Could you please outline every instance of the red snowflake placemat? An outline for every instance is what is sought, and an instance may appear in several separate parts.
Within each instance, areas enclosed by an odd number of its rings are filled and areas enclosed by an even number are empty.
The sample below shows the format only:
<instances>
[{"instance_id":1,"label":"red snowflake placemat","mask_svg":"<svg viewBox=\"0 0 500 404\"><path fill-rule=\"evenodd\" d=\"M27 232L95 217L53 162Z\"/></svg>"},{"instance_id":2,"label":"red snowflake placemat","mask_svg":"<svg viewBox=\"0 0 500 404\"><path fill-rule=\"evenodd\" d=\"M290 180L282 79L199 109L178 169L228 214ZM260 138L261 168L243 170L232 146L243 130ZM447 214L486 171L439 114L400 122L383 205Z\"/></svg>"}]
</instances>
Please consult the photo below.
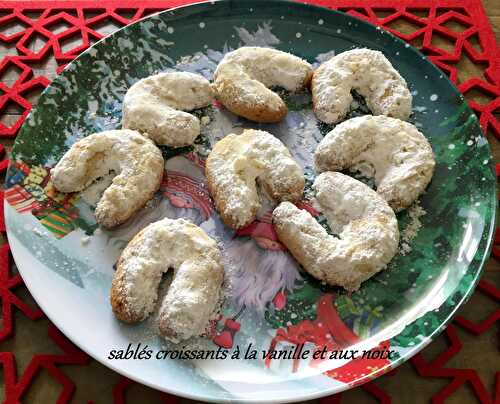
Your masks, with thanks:
<instances>
[{"instance_id":1,"label":"red snowflake placemat","mask_svg":"<svg viewBox=\"0 0 500 404\"><path fill-rule=\"evenodd\" d=\"M102 28L111 25L118 28L152 13L191 2L190 0L124 1L102 0L98 1L5 1L0 4L0 82L0 138L14 138L31 108L30 95L46 87L50 82L51 72L39 68L49 59L54 59L53 70L58 72L81 52L104 35ZM305 2L343 11L381 26L419 48L454 81L478 116L484 132L500 138L500 122L493 114L500 111L500 50L479 0L310 0ZM67 340L54 326L49 325L48 336L60 350L60 354L35 354L20 374L16 374L16 352L0 352L0 363L2 364L5 402L12 403L20 401L40 371L47 371L51 378L61 386L58 402L69 402L75 391L75 383L60 368L64 365L87 366L92 360ZM500 402L500 371L496 375L496 397L492 398L477 372L472 369L457 369L448 366L449 361L461 351L462 347L455 328L451 326L445 331L449 346L436 358L427 361L420 353L411 360L419 376L445 379L448 383L432 397L434 402L442 402L464 384L469 384L476 398L483 403ZM29 319L35 321L43 317L43 313L24 302L17 293L23 286L21 276L12 273L9 248L6 244L0 247L0 296L2 307L2 320L0 328L0 342L15 338L14 313L16 309ZM461 317L455 318L455 323L474 334L483 334L500 320L500 310L496 309L479 322ZM125 392L134 382L122 377L113 388L113 398L116 403L125 403ZM382 403L392 402L390 396L373 382L360 387ZM494 301L500 301L500 290L490 283L482 280L478 291ZM180 400L166 394L158 393L161 401L172 403ZM339 395L323 399L322 403L340 403L343 397ZM473 66L474 75L462 75L464 65ZM5 171L7 162L4 158L0 163L0 171ZM6 233L1 212L0 232ZM5 116L17 116L11 111L16 111L18 119L4 120ZM494 247L494 254L500 257L500 247ZM3 145L0 149L0 158L4 157ZM500 245L500 235L495 242Z\"/></svg>"}]
</instances>

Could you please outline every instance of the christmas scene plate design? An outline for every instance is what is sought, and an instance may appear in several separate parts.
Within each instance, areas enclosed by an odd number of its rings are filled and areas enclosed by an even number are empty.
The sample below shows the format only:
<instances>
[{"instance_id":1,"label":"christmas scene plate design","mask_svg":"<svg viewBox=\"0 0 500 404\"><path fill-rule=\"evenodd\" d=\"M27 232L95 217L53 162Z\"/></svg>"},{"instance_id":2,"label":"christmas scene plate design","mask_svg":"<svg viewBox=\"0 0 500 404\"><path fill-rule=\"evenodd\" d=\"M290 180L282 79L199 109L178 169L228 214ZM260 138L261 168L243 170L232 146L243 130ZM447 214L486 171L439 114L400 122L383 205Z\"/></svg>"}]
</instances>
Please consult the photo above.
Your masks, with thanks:
<instances>
[{"instance_id":1,"label":"christmas scene plate design","mask_svg":"<svg viewBox=\"0 0 500 404\"><path fill-rule=\"evenodd\" d=\"M106 365L131 378L155 388L183 396L210 401L296 401L336 393L379 376L403 362L428 344L472 293L489 254L496 215L496 184L488 142L481 132L476 116L446 77L417 51L385 31L342 13L301 4L276 1L220 1L193 5L163 12L130 25L99 42L68 65L44 93L17 137L6 182L5 211L9 240L14 258L30 291L50 319L81 348ZM315 66L342 51L362 47L381 50L407 81L414 99L411 121L428 137L437 160L436 172L425 194L411 207L397 215L402 236L398 253L387 268L369 280L355 294L325 285L308 276L280 243L271 224L272 201L265 201L256 221L236 232L224 226L208 194L203 166L212 145L227 134L250 128L265 129L283 141L306 174L306 189L299 207L309 210L327 229L326 219L312 208L310 187L315 178L312 157L317 144L332 127L318 122L314 115L310 93L282 94L290 110L284 121L276 124L256 124L235 116L218 103L194 112L202 121L202 133L193 146L176 149L161 147L166 162L163 183L152 201L128 222L112 231L99 229L93 214L98 193L95 188L76 194L60 194L51 183L50 171L66 150L76 141L92 133L121 127L121 108L125 91L140 78L163 71L190 71L210 79L223 54L244 45L272 47L303 57ZM226 297L220 314L211 324L205 336L176 347L158 337L153 316L139 325L124 325L114 318L108 299L115 262L127 242L144 226L163 217L190 219L220 243L226 269ZM140 346L143 350L228 350L227 360L130 359L109 359L111 351ZM362 99L356 98L348 117L370 113ZM299 357L303 350L336 353L323 358ZM287 352L286 357L262 357L271 349ZM256 350L256 357L242 358L247 350ZM239 349L240 359L230 358Z\"/></svg>"}]
</instances>

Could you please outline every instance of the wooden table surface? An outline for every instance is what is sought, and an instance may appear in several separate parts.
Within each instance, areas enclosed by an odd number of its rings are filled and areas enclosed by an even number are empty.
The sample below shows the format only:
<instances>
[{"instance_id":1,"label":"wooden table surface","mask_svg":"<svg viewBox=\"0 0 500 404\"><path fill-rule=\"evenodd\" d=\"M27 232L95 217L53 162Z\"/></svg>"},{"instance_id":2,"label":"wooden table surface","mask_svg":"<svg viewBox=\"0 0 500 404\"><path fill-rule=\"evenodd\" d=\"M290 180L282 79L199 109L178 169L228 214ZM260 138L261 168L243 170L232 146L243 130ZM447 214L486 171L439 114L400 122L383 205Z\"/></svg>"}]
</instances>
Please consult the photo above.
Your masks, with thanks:
<instances>
[{"instance_id":1,"label":"wooden table surface","mask_svg":"<svg viewBox=\"0 0 500 404\"><path fill-rule=\"evenodd\" d=\"M447 368L472 368L477 370L490 395L494 396L495 386L495 375L500 369L498 330L493 327L487 332L479 336L474 336L457 326L455 328L463 345L463 349L448 362ZM396 375L380 377L376 383L392 397L395 403L403 403L408 404L429 402L429 398L449 383L450 379L426 378L419 378L412 364L406 363L398 368ZM0 351L15 351L19 375L33 355L40 352L59 352L58 348L46 337L48 320L30 321L23 314L15 313L16 336L7 340L1 344ZM96 403L108 403L112 401L112 387L119 381L120 376L93 360L89 367L68 366L63 369L77 385L76 393L72 402L83 403L92 398ZM47 374L42 372L25 396L25 403L54 403L60 392L60 386ZM467 304L460 310L460 314L471 319L479 320L484 318L484 314L492 311L495 303L479 293L475 293ZM133 385L127 392L128 403L157 403L161 402L157 393L149 388L139 385ZM500 0L483 0L483 4L494 30L497 41L500 45ZM377 402L368 393L358 388L342 394L342 403L364 403ZM500 288L500 263L492 257L487 264L483 278ZM447 345L447 340L444 333L423 351L424 357L429 360L443 352ZM471 389L462 387L448 399L446 403L477 403ZM477 74L479 68L469 61L459 62L460 76L465 78ZM39 73L50 77L54 76L54 61L49 60L44 64L37 67ZM492 135L488 135L496 163L500 161L500 142ZM20 112L11 108L2 118L2 122L8 124L16 121ZM6 54L15 54L15 48L5 48L0 43L0 60ZM33 303L26 289L22 288L17 294L26 301ZM13 143L13 140L1 140L9 152ZM2 79L7 83L15 79L7 74ZM40 94L32 94L29 100L35 102ZM104 28L104 32L112 32L114 27ZM37 47L37 42L33 41L30 46ZM183 403L192 403L192 400L182 400ZM4 392L2 387L0 394L2 401ZM314 400L309 403L315 403L320 401ZM4 381L0 379L0 386ZM497 115L500 119L500 110Z\"/></svg>"}]
</instances>

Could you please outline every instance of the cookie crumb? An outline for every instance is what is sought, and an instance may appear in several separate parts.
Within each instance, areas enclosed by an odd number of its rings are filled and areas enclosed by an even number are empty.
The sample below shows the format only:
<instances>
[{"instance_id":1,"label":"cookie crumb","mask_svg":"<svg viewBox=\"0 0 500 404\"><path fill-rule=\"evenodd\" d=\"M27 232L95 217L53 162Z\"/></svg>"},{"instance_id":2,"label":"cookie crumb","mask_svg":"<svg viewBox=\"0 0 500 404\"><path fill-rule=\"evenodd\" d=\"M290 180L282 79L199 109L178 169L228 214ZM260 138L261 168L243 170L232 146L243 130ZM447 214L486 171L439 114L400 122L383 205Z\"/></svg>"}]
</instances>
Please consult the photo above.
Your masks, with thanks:
<instances>
[{"instance_id":1,"label":"cookie crumb","mask_svg":"<svg viewBox=\"0 0 500 404\"><path fill-rule=\"evenodd\" d=\"M410 243L417 235L422 225L420 218L426 214L426 212L420 205L418 200L408 209L408 213L410 221L406 228L401 231L401 235L400 252L402 255L406 255L412 251Z\"/></svg>"},{"instance_id":2,"label":"cookie crumb","mask_svg":"<svg viewBox=\"0 0 500 404\"><path fill-rule=\"evenodd\" d=\"M40 237L44 236L43 235L43 234L39 229L35 228L33 228L33 233Z\"/></svg>"}]
</instances>

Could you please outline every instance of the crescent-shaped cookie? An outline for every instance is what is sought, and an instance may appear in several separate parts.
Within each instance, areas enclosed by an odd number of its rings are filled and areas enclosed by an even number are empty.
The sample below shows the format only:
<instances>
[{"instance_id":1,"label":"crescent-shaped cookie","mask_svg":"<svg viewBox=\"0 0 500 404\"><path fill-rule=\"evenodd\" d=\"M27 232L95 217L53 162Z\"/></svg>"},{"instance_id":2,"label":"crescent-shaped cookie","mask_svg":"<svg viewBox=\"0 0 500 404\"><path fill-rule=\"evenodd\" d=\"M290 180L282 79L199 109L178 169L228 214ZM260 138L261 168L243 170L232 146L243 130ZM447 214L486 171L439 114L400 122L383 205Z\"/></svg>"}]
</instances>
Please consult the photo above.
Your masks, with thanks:
<instances>
[{"instance_id":1,"label":"crescent-shaped cookie","mask_svg":"<svg viewBox=\"0 0 500 404\"><path fill-rule=\"evenodd\" d=\"M279 201L296 201L301 197L304 187L305 180L302 170L283 143L268 132L257 130L246 130L240 135L232 134L228 135L215 144L206 161L206 173L209 191L224 222L227 226L236 229L246 226L253 221L261 205L257 187L257 181L273 199Z\"/></svg>"},{"instance_id":2,"label":"crescent-shaped cookie","mask_svg":"<svg viewBox=\"0 0 500 404\"><path fill-rule=\"evenodd\" d=\"M185 111L190 111L210 105L213 99L213 93L209 81L199 75L187 72L172 72L157 74L143 79L134 84L126 93L123 103L123 127L136 130L148 136L159 145L165 145L173 147L179 147L191 145L200 133L200 123L197 117Z\"/></svg>"},{"instance_id":3,"label":"crescent-shaped cookie","mask_svg":"<svg viewBox=\"0 0 500 404\"><path fill-rule=\"evenodd\" d=\"M398 223L393 211L381 196L361 182L340 173L326 172L319 175L313 184L318 208L326 217L331 230L339 237L331 236L313 217L308 211L300 209L288 202L281 203L273 212L273 224L279 238L305 270L314 277L331 285L341 286L350 291L358 290L360 284L384 268L391 260L397 252L399 237Z\"/></svg>"},{"instance_id":4,"label":"crescent-shaped cookie","mask_svg":"<svg viewBox=\"0 0 500 404\"><path fill-rule=\"evenodd\" d=\"M277 93L273 92L270 88L277 87L293 92L303 88L308 85L312 74L312 68L309 63L298 57L288 53L274 49L257 47L242 47L225 55L217 67L214 76L214 87L217 99L230 111L251 121L269 123L281 121L287 113L288 109L284 102Z\"/></svg>"},{"instance_id":5,"label":"crescent-shaped cookie","mask_svg":"<svg viewBox=\"0 0 500 404\"><path fill-rule=\"evenodd\" d=\"M335 56L320 66L314 73L311 83L314 111L318 119L326 123L335 123L341 120L348 112L353 98L350 91L354 90L364 97L368 106L374 115L385 115L407 120L411 113L412 97L405 80L394 68L382 52L369 49L354 49Z\"/></svg>"},{"instance_id":6,"label":"crescent-shaped cookie","mask_svg":"<svg viewBox=\"0 0 500 404\"><path fill-rule=\"evenodd\" d=\"M73 144L51 172L53 184L60 192L77 192L86 188L95 180L108 174L112 171L116 174L110 186L105 190L96 207L95 214L98 223L107 228L111 228L123 223L151 199L160 186L164 170L164 161L161 152L154 143L137 132L129 130L111 130L90 135Z\"/></svg>"},{"instance_id":7,"label":"crescent-shaped cookie","mask_svg":"<svg viewBox=\"0 0 500 404\"><path fill-rule=\"evenodd\" d=\"M364 176L374 178L378 193L385 199L394 210L399 211L411 205L424 191L431 180L435 166L435 158L431 147L427 139L414 125L397 119L384 116L372 116L368 115L347 120L338 125L322 139L315 152L315 164L317 172L328 171L340 171L345 169L354 168L361 170Z\"/></svg>"},{"instance_id":8,"label":"crescent-shaped cookie","mask_svg":"<svg viewBox=\"0 0 500 404\"><path fill-rule=\"evenodd\" d=\"M220 252L216 242L200 228L187 220L166 218L149 225L136 235L128 244L120 256L112 282L110 299L113 311L117 318L128 323L134 323L145 319L153 312L158 296L158 290L163 274L170 269L174 270L173 279L161 304L159 315L159 332L167 339L176 342L203 334L219 305L224 274Z\"/></svg>"}]
</instances>

